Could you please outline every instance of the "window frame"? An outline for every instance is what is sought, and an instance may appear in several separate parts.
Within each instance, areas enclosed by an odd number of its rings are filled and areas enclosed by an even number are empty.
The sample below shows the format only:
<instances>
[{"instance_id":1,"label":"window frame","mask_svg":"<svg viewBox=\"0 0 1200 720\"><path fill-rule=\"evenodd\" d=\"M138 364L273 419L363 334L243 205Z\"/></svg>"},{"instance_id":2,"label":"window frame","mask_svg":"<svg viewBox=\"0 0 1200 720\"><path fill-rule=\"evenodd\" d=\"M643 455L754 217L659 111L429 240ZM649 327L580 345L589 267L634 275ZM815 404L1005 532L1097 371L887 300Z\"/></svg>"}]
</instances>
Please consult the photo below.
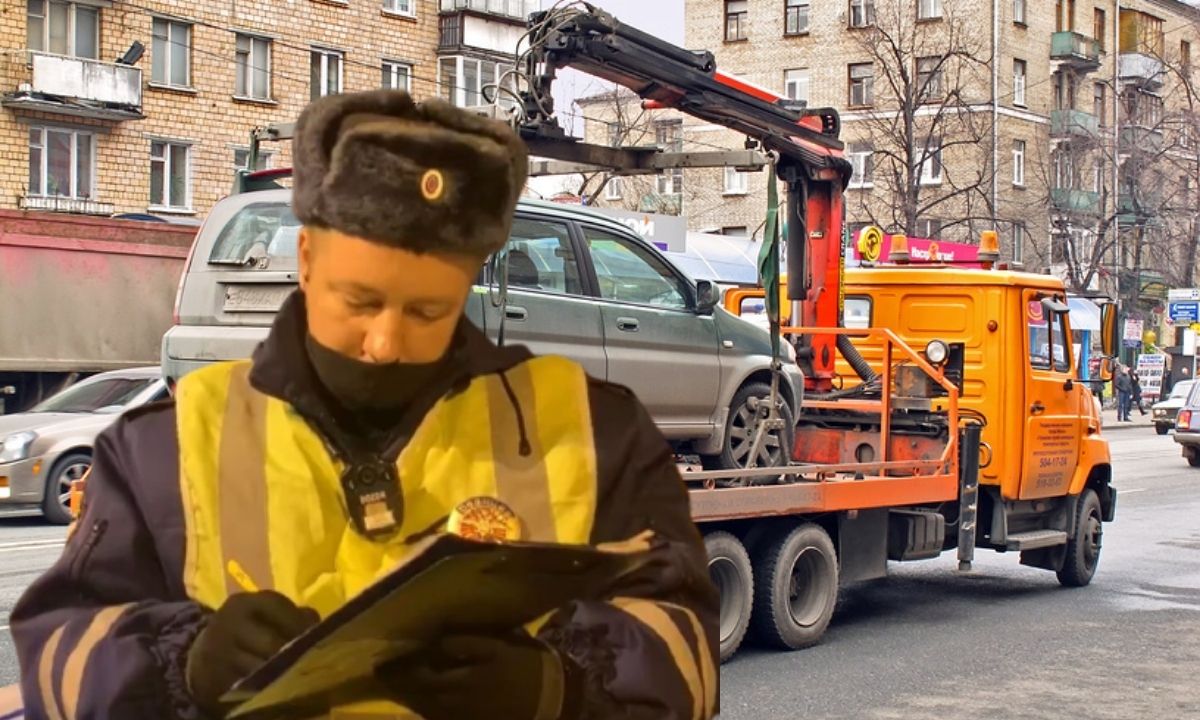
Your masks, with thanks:
<instances>
[{"instance_id":1,"label":"window frame","mask_svg":"<svg viewBox=\"0 0 1200 720\"><path fill-rule=\"evenodd\" d=\"M799 101L807 103L810 102L811 88L811 69L806 67L804 68L793 68L784 70L784 96L792 100ZM804 97L800 97L798 92L793 95L793 88L798 90L802 85L804 89ZM792 73L802 73L802 76L791 76Z\"/></svg>"},{"instance_id":2,"label":"window frame","mask_svg":"<svg viewBox=\"0 0 1200 720\"><path fill-rule=\"evenodd\" d=\"M748 180L749 173L738 171L736 167L726 165L723 169L723 195L749 195Z\"/></svg>"},{"instance_id":3,"label":"window frame","mask_svg":"<svg viewBox=\"0 0 1200 720\"><path fill-rule=\"evenodd\" d=\"M310 99L314 100L332 95L344 93L344 72L346 56L346 52L313 45L310 49ZM337 59L336 89L332 92L327 92L330 82L330 71L331 59ZM319 57L319 70L320 80L318 84L314 84L312 74L318 69L312 66L318 62Z\"/></svg>"},{"instance_id":4,"label":"window frame","mask_svg":"<svg viewBox=\"0 0 1200 720\"><path fill-rule=\"evenodd\" d=\"M538 294L545 297L562 298L582 298L587 299L599 297L593 290L590 278L590 257L586 261L579 253L588 251L577 240L573 221L561 218L518 213L514 218L513 227L502 251L506 261L514 242L513 233L520 223L539 223L561 230L560 246L568 248L574 260L579 284L578 292L572 292L566 288L567 283L566 270L567 263L564 257L564 288L561 292L557 288L532 287L512 284L511 273L508 280L509 291ZM483 266L489 275L486 279L488 284L498 283L499 279L494 273L498 267L492 261L494 256Z\"/></svg>"},{"instance_id":5,"label":"window frame","mask_svg":"<svg viewBox=\"0 0 1200 720\"><path fill-rule=\"evenodd\" d=\"M681 152L683 147L683 125L682 120L663 120L654 123L655 143L665 151L676 152ZM669 196L681 196L683 192L683 183L684 177L682 168L671 168L656 175L656 190L658 195Z\"/></svg>"},{"instance_id":6,"label":"window frame","mask_svg":"<svg viewBox=\"0 0 1200 720\"><path fill-rule=\"evenodd\" d=\"M739 42L748 40L749 10L749 0L725 0L723 7L723 37L725 42ZM740 8L731 11L731 5ZM735 30L731 37L731 29Z\"/></svg>"},{"instance_id":7,"label":"window frame","mask_svg":"<svg viewBox=\"0 0 1200 720\"><path fill-rule=\"evenodd\" d=\"M234 153L234 161L233 163L235 172L240 171L257 171L271 169L273 166L273 161L276 155L276 151L264 150L260 148L258 153L261 167L254 168L252 169L248 168L250 147L242 146L236 146L232 148ZM245 164L239 164L237 160L240 153L246 153Z\"/></svg>"},{"instance_id":8,"label":"window frame","mask_svg":"<svg viewBox=\"0 0 1200 720\"><path fill-rule=\"evenodd\" d=\"M410 93L412 92L413 70L413 64L394 60L382 60L381 65L381 84L384 89L391 89L400 90ZM404 82L403 86L398 86L394 84L398 74L402 69L404 73ZM390 79L390 83L382 82L384 73Z\"/></svg>"},{"instance_id":9,"label":"window frame","mask_svg":"<svg viewBox=\"0 0 1200 720\"><path fill-rule=\"evenodd\" d=\"M1026 60L1019 58L1013 58L1013 105L1018 106L1023 108L1027 107L1028 65Z\"/></svg>"},{"instance_id":10,"label":"window frame","mask_svg":"<svg viewBox=\"0 0 1200 720\"><path fill-rule=\"evenodd\" d=\"M271 101L273 89L272 75L273 53L273 43L271 39L247 33L236 33L235 42L235 78L234 97L241 99L263 101ZM256 95L254 85L255 73L261 69L263 74L265 93L261 96ZM259 68L256 62L262 60L258 54L265 54L266 67ZM243 54L239 46L242 40L248 41L248 50ZM246 57L245 65L239 65L242 54ZM238 83L241 82L243 92L238 91Z\"/></svg>"},{"instance_id":11,"label":"window frame","mask_svg":"<svg viewBox=\"0 0 1200 720\"><path fill-rule=\"evenodd\" d=\"M155 163L161 163L163 167L162 202L156 203L153 194L153 183L151 182L148 207L153 210L167 212L191 212L193 208L193 186L192 175L194 142L161 138L152 138L150 142L150 177L153 178ZM172 204L171 189L170 183L174 164L172 148L185 148L184 189L183 204ZM154 157L155 146L160 146L164 149L162 157Z\"/></svg>"},{"instance_id":12,"label":"window frame","mask_svg":"<svg viewBox=\"0 0 1200 720\"><path fill-rule=\"evenodd\" d=\"M940 185L944 180L945 174L941 142L939 138L929 138L925 141L921 154L918 181L921 186L929 186ZM927 167L935 167L936 171L926 172ZM930 150L932 145L936 145L936 149Z\"/></svg>"},{"instance_id":13,"label":"window frame","mask_svg":"<svg viewBox=\"0 0 1200 720\"><path fill-rule=\"evenodd\" d=\"M417 4L416 0L381 0L382 12L386 14L409 18L415 18L417 14L416 8ZM392 4L408 3L408 10L402 10L389 7Z\"/></svg>"},{"instance_id":14,"label":"window frame","mask_svg":"<svg viewBox=\"0 0 1200 720\"><path fill-rule=\"evenodd\" d=\"M41 3L41 15L35 16L30 14L27 1L25 10L26 24L26 43L32 51L83 59L99 60L101 52L100 39L100 32L102 17L101 7L89 4L74 2L67 0L33 0ZM50 49L51 27L50 5L66 5L68 14L65 32L66 52L57 54ZM95 56L78 55L78 13L81 8L93 14L95 21L95 31L92 42L96 52ZM32 35L31 17L39 17L42 22L42 31L39 40L40 48L33 47L29 41Z\"/></svg>"},{"instance_id":15,"label":"window frame","mask_svg":"<svg viewBox=\"0 0 1200 720\"><path fill-rule=\"evenodd\" d=\"M921 22L926 22L939 20L944 17L944 9L942 4L942 0L916 0L917 6L917 20ZM924 14L927 4L930 14Z\"/></svg>"},{"instance_id":16,"label":"window frame","mask_svg":"<svg viewBox=\"0 0 1200 720\"><path fill-rule=\"evenodd\" d=\"M32 170L32 154L34 147L31 136L33 132L40 132L39 143L36 147L40 153L38 191L34 192L32 186L32 177L27 176L27 192L29 197L52 198L63 198L72 200L95 201L97 197L96 187L97 153L98 146L96 132L51 124L35 124L30 126L26 138L26 147L30 154L27 170ZM49 169L50 164L48 136L51 132L71 135L69 164L70 168L70 194L48 193ZM89 155L87 167L89 192L84 196L79 193L80 178L79 173L79 144L81 138L87 138Z\"/></svg>"},{"instance_id":17,"label":"window frame","mask_svg":"<svg viewBox=\"0 0 1200 720\"><path fill-rule=\"evenodd\" d=\"M1012 235L1012 259L1014 263L1023 263L1024 249L1025 240L1027 235L1027 229L1024 221L1013 221L1011 233Z\"/></svg>"},{"instance_id":18,"label":"window frame","mask_svg":"<svg viewBox=\"0 0 1200 720\"><path fill-rule=\"evenodd\" d=\"M851 63L847 65L848 81L848 106L852 108L863 108L874 107L873 86L875 77L873 61L864 63ZM857 79L863 90L863 102L855 102L854 96ZM860 76L856 78L854 72L856 68L869 68L869 74Z\"/></svg>"},{"instance_id":19,"label":"window frame","mask_svg":"<svg viewBox=\"0 0 1200 720\"><path fill-rule=\"evenodd\" d=\"M1022 26L1027 26L1027 0L1013 0L1012 7L1013 19L1013 23Z\"/></svg>"},{"instance_id":20,"label":"window frame","mask_svg":"<svg viewBox=\"0 0 1200 720\"><path fill-rule=\"evenodd\" d=\"M847 148L846 157L852 166L853 172L848 185L849 189L866 189L873 188L873 158L874 152L873 147L866 145L852 145Z\"/></svg>"},{"instance_id":21,"label":"window frame","mask_svg":"<svg viewBox=\"0 0 1200 720\"><path fill-rule=\"evenodd\" d=\"M784 35L793 37L810 34L811 22L811 0L784 0ZM795 29L790 29L794 19Z\"/></svg>"},{"instance_id":22,"label":"window frame","mask_svg":"<svg viewBox=\"0 0 1200 720\"><path fill-rule=\"evenodd\" d=\"M856 29L868 28L874 26L875 22L875 13L874 0L849 0L849 10L847 19L849 28ZM856 10L858 13L861 17L856 17Z\"/></svg>"},{"instance_id":23,"label":"window frame","mask_svg":"<svg viewBox=\"0 0 1200 720\"><path fill-rule=\"evenodd\" d=\"M944 96L944 89L943 56L924 56L915 59L914 74L918 102L925 103L940 101ZM933 65L932 69L922 70L922 64ZM932 89L928 86L932 84Z\"/></svg>"},{"instance_id":24,"label":"window frame","mask_svg":"<svg viewBox=\"0 0 1200 720\"><path fill-rule=\"evenodd\" d=\"M445 55L437 58L437 85L440 97L447 100L457 107L465 107L469 105L468 100L470 95L477 95L479 104L485 103L484 90L486 86L499 84L504 76L503 65L493 59L469 55ZM467 63L474 63L474 76L477 83L477 89L466 87ZM443 69L448 61L453 65L455 75L452 81L447 82ZM501 105L508 106L514 101L507 95L502 93L499 98ZM491 77L485 75L485 64L490 65Z\"/></svg>"},{"instance_id":25,"label":"window frame","mask_svg":"<svg viewBox=\"0 0 1200 720\"><path fill-rule=\"evenodd\" d=\"M1026 162L1027 144L1025 140L1015 139L1013 141L1012 153L1013 171L1012 184L1017 187L1026 187Z\"/></svg>"},{"instance_id":26,"label":"window frame","mask_svg":"<svg viewBox=\"0 0 1200 720\"><path fill-rule=\"evenodd\" d=\"M163 87L189 89L193 88L193 63L192 56L194 44L194 24L166 17L154 16L152 20L152 33L151 85ZM173 77L174 64L172 54L170 50L174 42L172 38L172 32L175 27L183 27L187 32L185 79L183 83L174 82ZM154 79L160 62L165 63L164 70L165 80ZM159 24L165 25L167 35L161 37L156 34ZM165 42L165 49L161 59L158 46L160 38Z\"/></svg>"},{"instance_id":27,"label":"window frame","mask_svg":"<svg viewBox=\"0 0 1200 720\"><path fill-rule=\"evenodd\" d=\"M622 184L622 177L618 175L611 175L606 179L604 199L612 201L624 200Z\"/></svg>"}]
</instances>

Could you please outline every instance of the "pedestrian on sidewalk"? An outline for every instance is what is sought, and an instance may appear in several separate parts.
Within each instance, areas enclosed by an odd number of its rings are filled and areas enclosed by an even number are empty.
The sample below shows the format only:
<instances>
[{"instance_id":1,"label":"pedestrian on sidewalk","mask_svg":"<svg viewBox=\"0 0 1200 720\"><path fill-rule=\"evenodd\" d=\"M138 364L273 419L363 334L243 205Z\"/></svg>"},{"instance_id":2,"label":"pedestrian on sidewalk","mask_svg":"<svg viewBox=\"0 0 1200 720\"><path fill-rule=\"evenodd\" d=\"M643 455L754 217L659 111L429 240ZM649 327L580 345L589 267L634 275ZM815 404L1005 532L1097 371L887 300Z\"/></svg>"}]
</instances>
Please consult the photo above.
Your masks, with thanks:
<instances>
[{"instance_id":1,"label":"pedestrian on sidewalk","mask_svg":"<svg viewBox=\"0 0 1200 720\"><path fill-rule=\"evenodd\" d=\"M1140 379L1137 373L1131 371L1130 375L1132 384L1132 401L1143 417L1147 414L1143 404L1142 392L1142 388L1140 383Z\"/></svg>"},{"instance_id":2,"label":"pedestrian on sidewalk","mask_svg":"<svg viewBox=\"0 0 1200 720\"><path fill-rule=\"evenodd\" d=\"M1118 422L1128 422L1133 398L1133 384L1129 367L1122 365L1118 369L1114 384L1118 400Z\"/></svg>"}]
</instances>

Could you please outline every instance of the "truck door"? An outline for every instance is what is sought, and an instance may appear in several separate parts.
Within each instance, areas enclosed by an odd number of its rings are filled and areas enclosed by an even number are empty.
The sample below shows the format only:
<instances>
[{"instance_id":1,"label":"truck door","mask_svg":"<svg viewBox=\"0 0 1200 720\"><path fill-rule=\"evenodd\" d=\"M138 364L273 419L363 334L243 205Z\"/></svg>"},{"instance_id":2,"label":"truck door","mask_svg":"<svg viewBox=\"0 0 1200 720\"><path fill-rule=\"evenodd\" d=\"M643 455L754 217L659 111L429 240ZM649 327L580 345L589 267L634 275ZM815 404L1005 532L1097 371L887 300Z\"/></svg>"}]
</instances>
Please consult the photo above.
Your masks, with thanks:
<instances>
[{"instance_id":1,"label":"truck door","mask_svg":"<svg viewBox=\"0 0 1200 720\"><path fill-rule=\"evenodd\" d=\"M1077 463L1080 446L1079 417L1081 385L1074 380L1073 350L1066 320L1067 306L1063 295L1027 289L1022 296L1024 300L1026 372L1024 411L1026 415L1024 438L1023 469L1019 498L1026 499L1061 496L1067 494Z\"/></svg>"}]
</instances>

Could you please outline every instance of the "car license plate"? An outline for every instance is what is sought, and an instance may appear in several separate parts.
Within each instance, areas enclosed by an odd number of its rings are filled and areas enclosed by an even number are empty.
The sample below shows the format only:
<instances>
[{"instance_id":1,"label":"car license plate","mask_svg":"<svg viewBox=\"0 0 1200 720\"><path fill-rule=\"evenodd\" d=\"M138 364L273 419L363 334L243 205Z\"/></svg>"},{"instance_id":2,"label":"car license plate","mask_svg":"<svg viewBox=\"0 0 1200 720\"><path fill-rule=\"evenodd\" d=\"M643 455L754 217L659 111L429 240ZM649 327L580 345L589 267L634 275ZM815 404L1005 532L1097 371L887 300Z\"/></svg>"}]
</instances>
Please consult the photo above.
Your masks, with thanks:
<instances>
[{"instance_id":1,"label":"car license plate","mask_svg":"<svg viewBox=\"0 0 1200 720\"><path fill-rule=\"evenodd\" d=\"M273 313L278 311L287 297L295 289L295 285L285 284L274 285L256 284L252 285L227 285L225 291L224 312L268 312Z\"/></svg>"}]
</instances>

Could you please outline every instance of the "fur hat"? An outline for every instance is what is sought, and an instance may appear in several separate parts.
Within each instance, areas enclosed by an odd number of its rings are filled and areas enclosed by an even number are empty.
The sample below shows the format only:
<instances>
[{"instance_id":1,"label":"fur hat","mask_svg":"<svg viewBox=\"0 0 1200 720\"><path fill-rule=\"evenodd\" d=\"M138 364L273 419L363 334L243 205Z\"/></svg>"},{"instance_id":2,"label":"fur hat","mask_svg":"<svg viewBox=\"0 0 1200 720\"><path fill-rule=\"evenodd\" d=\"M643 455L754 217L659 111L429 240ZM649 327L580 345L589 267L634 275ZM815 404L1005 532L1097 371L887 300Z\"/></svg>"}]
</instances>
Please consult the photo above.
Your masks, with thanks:
<instances>
[{"instance_id":1,"label":"fur hat","mask_svg":"<svg viewBox=\"0 0 1200 720\"><path fill-rule=\"evenodd\" d=\"M508 239L514 210L527 177L527 150L517 134L505 124L475 115L436 98L417 104L407 93L393 89L329 96L313 101L301 114L294 133L293 212L302 222L419 253L438 252L485 255L501 249Z\"/></svg>"}]
</instances>

